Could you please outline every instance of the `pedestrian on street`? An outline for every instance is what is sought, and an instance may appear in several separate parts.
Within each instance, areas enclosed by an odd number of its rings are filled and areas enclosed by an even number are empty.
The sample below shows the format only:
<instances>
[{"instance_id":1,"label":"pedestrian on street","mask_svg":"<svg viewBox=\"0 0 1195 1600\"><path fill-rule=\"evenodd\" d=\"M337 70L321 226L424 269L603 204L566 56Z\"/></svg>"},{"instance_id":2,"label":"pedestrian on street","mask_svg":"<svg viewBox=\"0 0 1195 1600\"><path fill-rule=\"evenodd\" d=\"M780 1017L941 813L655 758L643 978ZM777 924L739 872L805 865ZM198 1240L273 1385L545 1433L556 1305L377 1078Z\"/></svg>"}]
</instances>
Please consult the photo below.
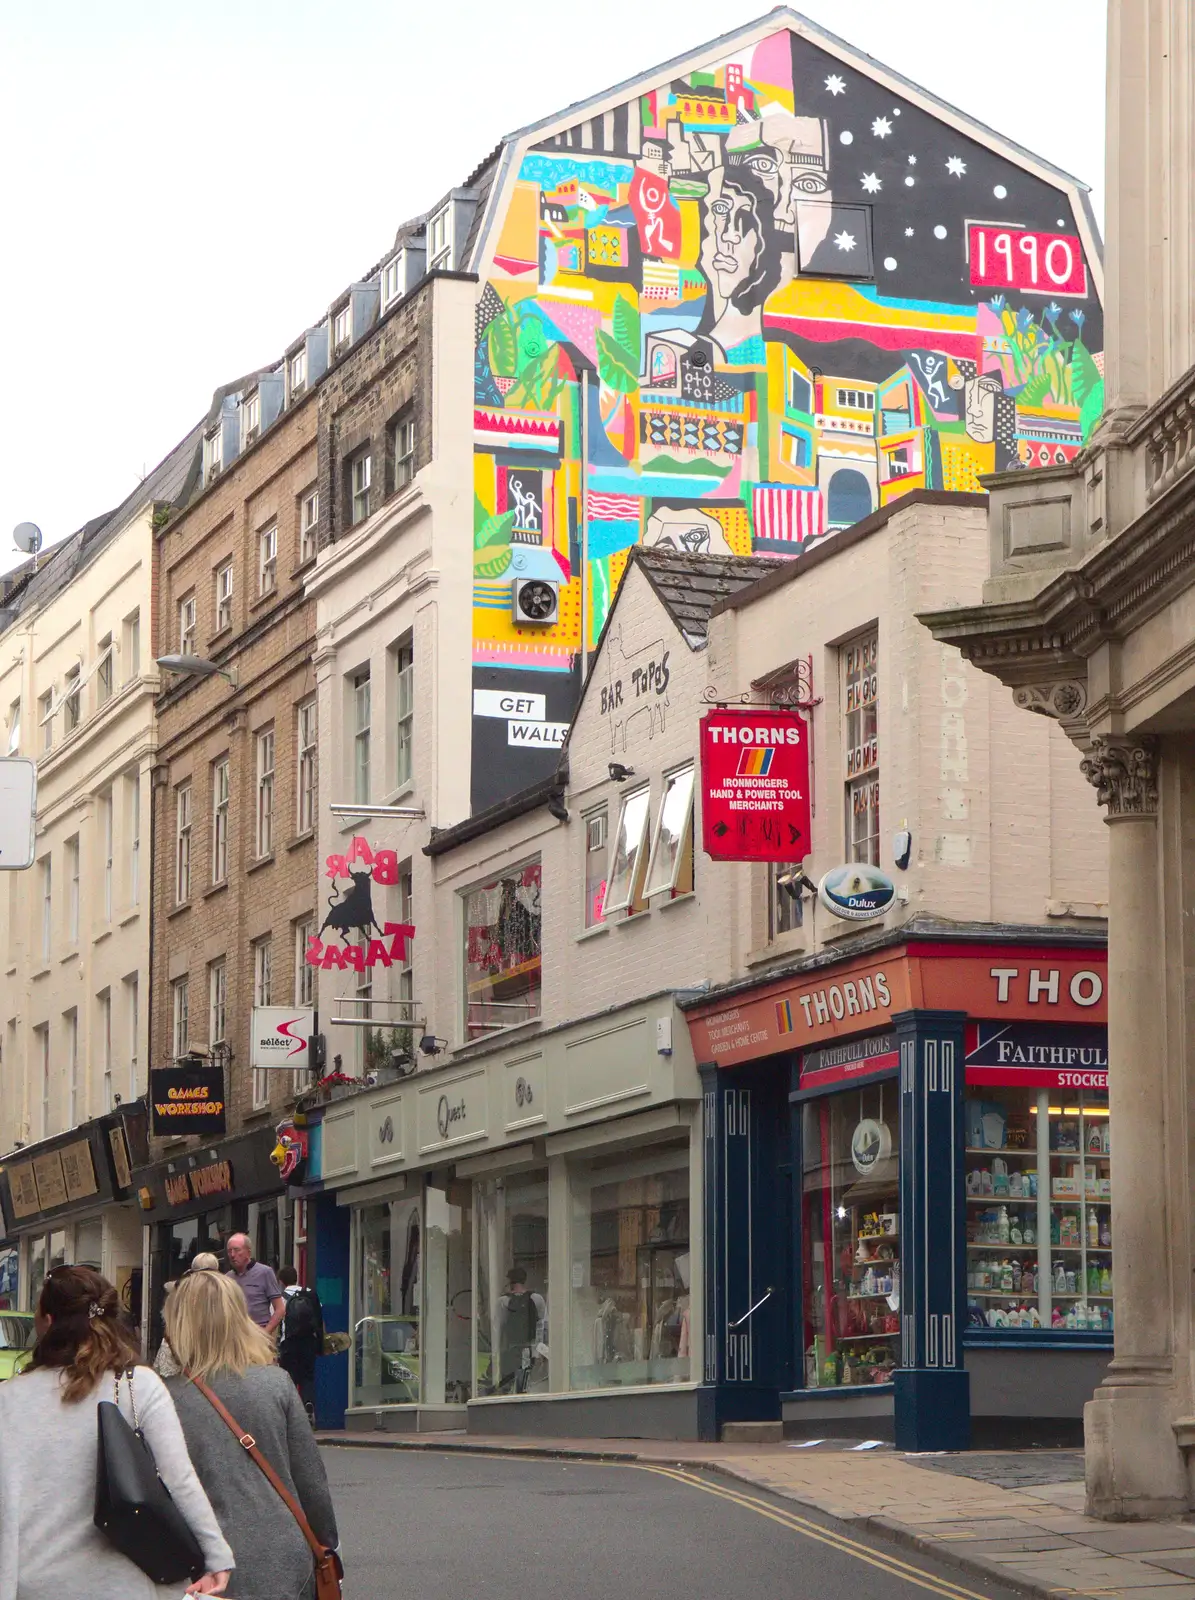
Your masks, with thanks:
<instances>
[{"instance_id":1,"label":"pedestrian on street","mask_svg":"<svg viewBox=\"0 0 1195 1600\"><path fill-rule=\"evenodd\" d=\"M296 1268L288 1265L279 1269L278 1278L283 1287L285 1309L279 1332L278 1365L291 1376L314 1426L314 1387L316 1358L323 1353L324 1333L322 1309L318 1295L313 1289L299 1286Z\"/></svg>"},{"instance_id":2,"label":"pedestrian on street","mask_svg":"<svg viewBox=\"0 0 1195 1600\"><path fill-rule=\"evenodd\" d=\"M168 1381L191 1456L237 1560L228 1592L238 1600L311 1600L315 1593L314 1560L295 1517L237 1436L250 1436L307 1518L318 1540L333 1550L339 1544L335 1516L323 1463L299 1395L291 1379L274 1364L274 1344L250 1318L232 1276L200 1271L182 1278L166 1306L167 1336L183 1371ZM206 1385L235 1421L236 1435L196 1383Z\"/></svg>"},{"instance_id":3,"label":"pedestrian on street","mask_svg":"<svg viewBox=\"0 0 1195 1600\"><path fill-rule=\"evenodd\" d=\"M251 1320L271 1335L281 1322L285 1307L281 1286L273 1269L253 1258L250 1240L243 1232L229 1236L225 1250L232 1269L225 1275L235 1281L242 1290Z\"/></svg>"},{"instance_id":4,"label":"pedestrian on street","mask_svg":"<svg viewBox=\"0 0 1195 1600\"><path fill-rule=\"evenodd\" d=\"M527 1272L522 1266L513 1266L507 1274L507 1291L498 1301L499 1359L499 1392L505 1392L512 1388L517 1393L526 1393L534 1360L538 1357L546 1359L548 1351L545 1341L547 1312L546 1303L541 1295L527 1290Z\"/></svg>"},{"instance_id":5,"label":"pedestrian on street","mask_svg":"<svg viewBox=\"0 0 1195 1600\"><path fill-rule=\"evenodd\" d=\"M0 1596L5 1600L59 1600L68 1595L95 1600L177 1600L184 1585L159 1586L113 1546L94 1524L97 1471L97 1404L115 1398L127 1422L134 1423L132 1406L163 1481L198 1541L208 1570L191 1588L198 1593L223 1594L234 1558L190 1459L175 1407L161 1379L148 1367L138 1365L138 1352L122 1320L114 1286L89 1267L61 1266L48 1273L39 1297L35 1323L37 1338L28 1370L0 1386ZM116 1374L131 1374L117 1386Z\"/></svg>"}]
</instances>

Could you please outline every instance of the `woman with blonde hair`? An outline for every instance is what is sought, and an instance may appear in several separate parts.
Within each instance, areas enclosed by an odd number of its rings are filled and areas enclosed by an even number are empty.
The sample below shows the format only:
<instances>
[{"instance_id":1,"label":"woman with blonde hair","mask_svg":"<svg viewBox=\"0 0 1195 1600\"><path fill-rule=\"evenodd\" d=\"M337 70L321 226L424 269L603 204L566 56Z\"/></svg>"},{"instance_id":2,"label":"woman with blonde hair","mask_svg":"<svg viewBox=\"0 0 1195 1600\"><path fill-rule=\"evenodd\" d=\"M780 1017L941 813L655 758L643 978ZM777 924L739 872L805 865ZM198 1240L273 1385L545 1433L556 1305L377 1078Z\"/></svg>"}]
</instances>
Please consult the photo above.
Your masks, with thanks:
<instances>
[{"instance_id":1,"label":"woman with blonde hair","mask_svg":"<svg viewBox=\"0 0 1195 1600\"><path fill-rule=\"evenodd\" d=\"M227 1592L237 1600L307 1600L315 1594L314 1557L292 1512L195 1381L210 1389L235 1421L242 1435L249 1434L302 1510L318 1541L334 1550L339 1540L325 1470L304 1408L291 1379L275 1365L273 1341L249 1318L244 1297L236 1282L218 1273L200 1270L179 1280L164 1309L167 1339L181 1372L167 1380L193 1461L233 1549L237 1564Z\"/></svg>"},{"instance_id":2,"label":"woman with blonde hair","mask_svg":"<svg viewBox=\"0 0 1195 1600\"><path fill-rule=\"evenodd\" d=\"M198 1541L209 1570L192 1588L199 1593L222 1593L233 1558L190 1460L173 1404L159 1376L139 1364L138 1350L122 1320L116 1289L98 1273L84 1266L61 1266L48 1273L40 1293L35 1322L37 1340L28 1369L0 1386L0 1595L5 1600L60 1600L64 1596L87 1596L89 1600L161 1600L182 1595L183 1583L160 1587L112 1545L94 1523L97 1474L97 1404L115 1399L127 1422L140 1424L160 1475Z\"/></svg>"}]
</instances>

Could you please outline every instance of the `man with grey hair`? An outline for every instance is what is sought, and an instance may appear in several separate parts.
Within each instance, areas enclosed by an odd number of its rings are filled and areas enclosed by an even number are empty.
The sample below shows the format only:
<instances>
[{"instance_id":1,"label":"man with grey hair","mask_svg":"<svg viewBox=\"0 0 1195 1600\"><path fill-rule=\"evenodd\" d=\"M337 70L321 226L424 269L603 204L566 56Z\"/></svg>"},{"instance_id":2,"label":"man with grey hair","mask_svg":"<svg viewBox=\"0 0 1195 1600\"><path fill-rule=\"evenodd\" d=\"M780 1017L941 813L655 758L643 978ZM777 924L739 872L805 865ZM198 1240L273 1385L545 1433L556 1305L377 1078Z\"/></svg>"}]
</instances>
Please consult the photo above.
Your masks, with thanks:
<instances>
[{"instance_id":1,"label":"man with grey hair","mask_svg":"<svg viewBox=\"0 0 1195 1600\"><path fill-rule=\"evenodd\" d=\"M226 1244L226 1252L231 1269L226 1275L233 1279L242 1290L251 1319L271 1335L282 1321L286 1306L281 1286L273 1269L253 1259L249 1237L242 1232L230 1236Z\"/></svg>"}]
</instances>

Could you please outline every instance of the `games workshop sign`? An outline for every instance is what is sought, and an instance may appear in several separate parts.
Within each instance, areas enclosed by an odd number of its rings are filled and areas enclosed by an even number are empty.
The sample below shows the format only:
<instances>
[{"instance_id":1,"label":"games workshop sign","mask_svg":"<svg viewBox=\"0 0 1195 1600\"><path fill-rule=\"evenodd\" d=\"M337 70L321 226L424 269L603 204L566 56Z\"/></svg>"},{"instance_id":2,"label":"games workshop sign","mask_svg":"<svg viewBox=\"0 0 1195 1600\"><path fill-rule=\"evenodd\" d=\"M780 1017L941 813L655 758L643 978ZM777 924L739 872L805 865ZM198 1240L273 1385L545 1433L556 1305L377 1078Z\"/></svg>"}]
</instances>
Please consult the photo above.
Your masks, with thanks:
<instances>
[{"instance_id":1,"label":"games workshop sign","mask_svg":"<svg viewBox=\"0 0 1195 1600\"><path fill-rule=\"evenodd\" d=\"M755 709L744 711L713 710L700 721L703 849L712 860L797 862L809 853L811 841L808 730L800 716L790 711Z\"/></svg>"},{"instance_id":2,"label":"games workshop sign","mask_svg":"<svg viewBox=\"0 0 1195 1600\"><path fill-rule=\"evenodd\" d=\"M327 910L318 932L310 938L304 960L314 968L362 971L374 967L406 966L408 960L407 947L416 932L413 924L378 921L373 902L373 886L395 886L398 882L398 859L395 850L373 849L363 837L353 837L348 853L328 855L325 864L325 877L334 884L327 898ZM357 934L357 942L350 942L350 934ZM347 878L347 888L340 883Z\"/></svg>"},{"instance_id":3,"label":"games workshop sign","mask_svg":"<svg viewBox=\"0 0 1195 1600\"><path fill-rule=\"evenodd\" d=\"M223 1068L196 1059L183 1064L150 1070L150 1099L152 1132L154 1136L171 1138L225 1134L226 1124Z\"/></svg>"}]
</instances>

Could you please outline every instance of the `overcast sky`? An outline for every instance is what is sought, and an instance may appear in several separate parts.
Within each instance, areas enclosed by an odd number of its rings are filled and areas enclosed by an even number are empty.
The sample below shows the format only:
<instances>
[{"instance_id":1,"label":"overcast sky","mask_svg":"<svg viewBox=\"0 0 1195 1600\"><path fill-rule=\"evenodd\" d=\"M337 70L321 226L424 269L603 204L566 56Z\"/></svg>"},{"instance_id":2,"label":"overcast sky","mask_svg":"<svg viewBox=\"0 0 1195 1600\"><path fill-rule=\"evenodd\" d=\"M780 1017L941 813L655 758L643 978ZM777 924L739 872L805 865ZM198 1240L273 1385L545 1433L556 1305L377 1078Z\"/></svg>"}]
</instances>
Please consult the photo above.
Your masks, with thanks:
<instances>
[{"instance_id":1,"label":"overcast sky","mask_svg":"<svg viewBox=\"0 0 1195 1600\"><path fill-rule=\"evenodd\" d=\"M461 181L502 136L757 17L763 5L691 0L681 9L629 0L552 7L539 0L426 5L407 0L207 0L200 6L154 0L0 0L0 297L6 321L0 400L0 571L12 564L11 527L28 518L53 542L119 502L205 411L215 386L271 360L389 246L398 224ZM1103 214L1104 0L805 0L804 15L1092 185L1098 217Z\"/></svg>"}]
</instances>

